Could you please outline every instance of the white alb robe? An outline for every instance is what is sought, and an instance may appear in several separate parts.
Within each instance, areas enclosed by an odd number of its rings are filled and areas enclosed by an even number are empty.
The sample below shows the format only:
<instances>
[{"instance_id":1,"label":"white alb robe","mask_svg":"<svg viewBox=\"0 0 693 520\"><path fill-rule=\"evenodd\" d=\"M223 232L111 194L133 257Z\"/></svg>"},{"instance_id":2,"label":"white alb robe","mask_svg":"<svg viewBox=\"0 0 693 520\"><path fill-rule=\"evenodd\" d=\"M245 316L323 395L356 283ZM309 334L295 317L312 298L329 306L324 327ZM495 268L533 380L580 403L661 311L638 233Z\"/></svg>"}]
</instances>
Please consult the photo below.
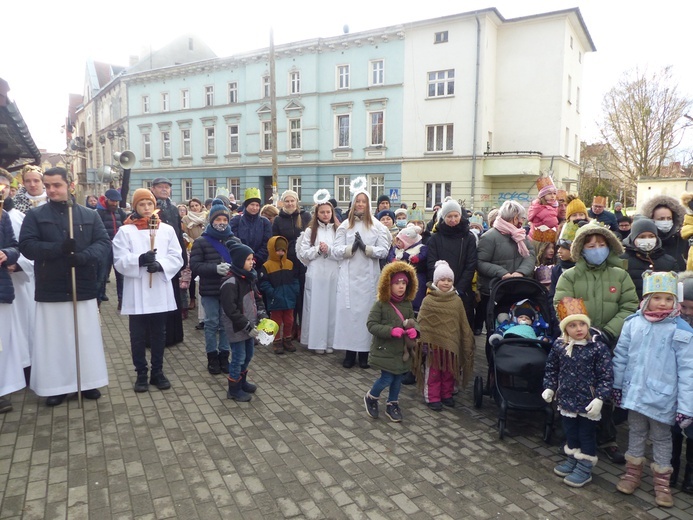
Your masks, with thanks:
<instances>
[{"instance_id":1,"label":"white alb robe","mask_svg":"<svg viewBox=\"0 0 693 520\"><path fill-rule=\"evenodd\" d=\"M0 329L0 362L0 397L5 396L13 392L20 390L26 386L21 357L21 350L13 346L17 344L13 339L13 326L2 326ZM10 324L12 319L12 304L0 304L0 323Z\"/></svg>"},{"instance_id":2,"label":"white alb robe","mask_svg":"<svg viewBox=\"0 0 693 520\"><path fill-rule=\"evenodd\" d=\"M34 299L35 286L33 261L20 254L17 264L21 269L10 273L14 289L15 299L12 305L12 317L13 343L21 352L22 366L27 367L31 365L31 359L33 352L33 347L36 307L36 303ZM16 209L11 209L8 213L11 219L14 234L18 239L21 226L26 214Z\"/></svg>"}]
</instances>

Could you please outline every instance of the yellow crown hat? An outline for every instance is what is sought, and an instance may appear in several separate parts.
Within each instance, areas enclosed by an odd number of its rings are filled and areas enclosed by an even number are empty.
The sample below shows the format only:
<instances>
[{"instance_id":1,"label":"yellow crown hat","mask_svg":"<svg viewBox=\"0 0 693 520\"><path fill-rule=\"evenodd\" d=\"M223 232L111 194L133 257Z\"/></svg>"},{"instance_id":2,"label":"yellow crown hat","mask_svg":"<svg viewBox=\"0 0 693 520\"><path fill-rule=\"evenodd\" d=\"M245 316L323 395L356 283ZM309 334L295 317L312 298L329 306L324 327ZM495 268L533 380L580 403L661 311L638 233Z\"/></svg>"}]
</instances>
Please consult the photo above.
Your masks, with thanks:
<instances>
[{"instance_id":1,"label":"yellow crown hat","mask_svg":"<svg viewBox=\"0 0 693 520\"><path fill-rule=\"evenodd\" d=\"M249 203L256 202L259 204L262 204L261 195L259 188L254 187L250 187L245 190L244 195L244 201L243 203L246 207Z\"/></svg>"}]
</instances>

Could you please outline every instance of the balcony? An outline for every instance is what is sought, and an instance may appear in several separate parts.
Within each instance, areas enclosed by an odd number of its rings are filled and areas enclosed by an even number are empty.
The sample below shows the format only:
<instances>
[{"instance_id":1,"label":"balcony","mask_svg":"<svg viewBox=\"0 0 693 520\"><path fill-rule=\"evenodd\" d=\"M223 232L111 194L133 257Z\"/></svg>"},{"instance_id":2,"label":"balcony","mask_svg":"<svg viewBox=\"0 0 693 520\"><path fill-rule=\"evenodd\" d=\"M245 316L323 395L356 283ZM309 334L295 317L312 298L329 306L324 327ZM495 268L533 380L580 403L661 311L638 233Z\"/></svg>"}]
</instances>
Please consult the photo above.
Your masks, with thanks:
<instances>
[{"instance_id":1,"label":"balcony","mask_svg":"<svg viewBox=\"0 0 693 520\"><path fill-rule=\"evenodd\" d=\"M528 151L510 151L508 152L488 152L484 153L483 166L483 175L490 177L517 177L528 176L535 177L540 176L542 155L540 152Z\"/></svg>"}]
</instances>

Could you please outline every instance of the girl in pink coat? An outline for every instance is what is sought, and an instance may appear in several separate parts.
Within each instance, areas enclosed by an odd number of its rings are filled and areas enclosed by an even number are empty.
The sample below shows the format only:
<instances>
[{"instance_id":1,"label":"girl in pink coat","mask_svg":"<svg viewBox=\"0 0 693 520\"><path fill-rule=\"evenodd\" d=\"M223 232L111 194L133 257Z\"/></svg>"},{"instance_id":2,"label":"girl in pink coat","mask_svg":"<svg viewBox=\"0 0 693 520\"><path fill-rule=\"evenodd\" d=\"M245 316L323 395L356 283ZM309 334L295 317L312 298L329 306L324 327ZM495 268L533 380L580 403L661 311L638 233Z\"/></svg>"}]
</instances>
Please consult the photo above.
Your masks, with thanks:
<instances>
[{"instance_id":1,"label":"girl in pink coat","mask_svg":"<svg viewBox=\"0 0 693 520\"><path fill-rule=\"evenodd\" d=\"M557 191L553 183L549 177L542 177L536 181L539 191L537 199L533 200L528 210L528 220L530 224L529 239L540 242L555 242L558 225L558 212Z\"/></svg>"}]
</instances>

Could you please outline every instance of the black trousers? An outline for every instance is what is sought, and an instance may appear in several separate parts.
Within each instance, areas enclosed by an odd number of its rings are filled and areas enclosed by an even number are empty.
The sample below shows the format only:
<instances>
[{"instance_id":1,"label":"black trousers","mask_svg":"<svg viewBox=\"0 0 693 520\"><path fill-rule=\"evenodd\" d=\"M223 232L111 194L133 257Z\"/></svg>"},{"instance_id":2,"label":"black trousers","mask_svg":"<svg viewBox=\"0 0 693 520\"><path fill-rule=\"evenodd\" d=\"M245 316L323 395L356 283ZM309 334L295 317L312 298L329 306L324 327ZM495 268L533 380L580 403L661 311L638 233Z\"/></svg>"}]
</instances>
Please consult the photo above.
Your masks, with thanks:
<instances>
[{"instance_id":1,"label":"black trousers","mask_svg":"<svg viewBox=\"0 0 693 520\"><path fill-rule=\"evenodd\" d=\"M148 367L146 356L146 347L148 344L151 348L151 373L162 372L166 335L167 313L154 313L156 314L129 315L129 325L132 357L134 366L137 373L147 373Z\"/></svg>"}]
</instances>

